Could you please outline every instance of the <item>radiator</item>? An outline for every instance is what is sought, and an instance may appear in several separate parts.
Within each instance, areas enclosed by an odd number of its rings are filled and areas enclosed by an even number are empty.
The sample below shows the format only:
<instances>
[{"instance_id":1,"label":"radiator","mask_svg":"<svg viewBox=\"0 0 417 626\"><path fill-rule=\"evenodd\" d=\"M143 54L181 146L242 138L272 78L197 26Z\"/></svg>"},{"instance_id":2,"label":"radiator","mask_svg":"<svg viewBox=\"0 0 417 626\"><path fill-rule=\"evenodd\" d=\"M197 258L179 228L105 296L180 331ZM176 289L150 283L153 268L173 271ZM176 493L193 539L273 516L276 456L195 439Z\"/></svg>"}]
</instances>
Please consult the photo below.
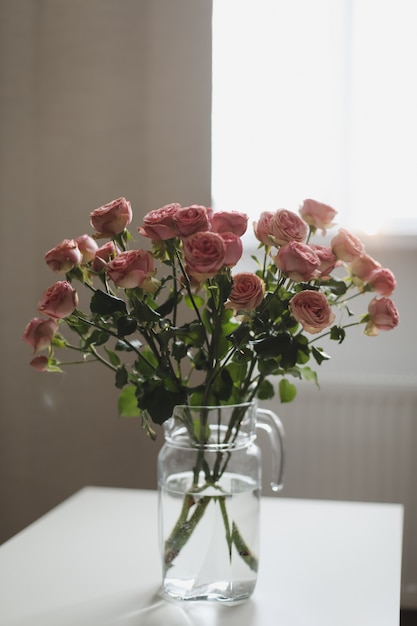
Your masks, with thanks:
<instances>
[{"instance_id":1,"label":"radiator","mask_svg":"<svg viewBox=\"0 0 417 626\"><path fill-rule=\"evenodd\" d=\"M293 403L281 405L276 400L267 406L280 416L286 432L286 466L282 496L318 499L400 503L404 505L404 526L402 592L402 607L417 608L417 490L416 486L417 468L417 389L414 381L361 381L342 383L327 381L319 391L312 384L299 386L297 397ZM268 443L261 439L264 458L264 495L272 495L269 488Z\"/></svg>"}]
</instances>

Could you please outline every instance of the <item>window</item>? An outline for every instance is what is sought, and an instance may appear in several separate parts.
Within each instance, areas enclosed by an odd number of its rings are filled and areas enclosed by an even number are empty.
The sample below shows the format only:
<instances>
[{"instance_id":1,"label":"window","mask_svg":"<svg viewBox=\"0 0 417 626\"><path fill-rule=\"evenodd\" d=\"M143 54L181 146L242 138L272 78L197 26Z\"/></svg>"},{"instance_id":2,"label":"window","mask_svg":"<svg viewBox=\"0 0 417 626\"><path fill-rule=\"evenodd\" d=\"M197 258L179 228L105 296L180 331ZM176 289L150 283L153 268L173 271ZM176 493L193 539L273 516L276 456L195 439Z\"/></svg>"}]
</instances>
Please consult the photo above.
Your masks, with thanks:
<instances>
[{"instance_id":1,"label":"window","mask_svg":"<svg viewBox=\"0 0 417 626\"><path fill-rule=\"evenodd\" d=\"M415 33L417 2L412 0L221 0L213 0L213 88L212 187L213 203L216 208L244 210L254 217L262 210L285 208L296 210L305 198L311 197L334 206L343 225L358 232L372 233L417 234L417 216L415 183L417 172L417 41Z\"/></svg>"}]
</instances>

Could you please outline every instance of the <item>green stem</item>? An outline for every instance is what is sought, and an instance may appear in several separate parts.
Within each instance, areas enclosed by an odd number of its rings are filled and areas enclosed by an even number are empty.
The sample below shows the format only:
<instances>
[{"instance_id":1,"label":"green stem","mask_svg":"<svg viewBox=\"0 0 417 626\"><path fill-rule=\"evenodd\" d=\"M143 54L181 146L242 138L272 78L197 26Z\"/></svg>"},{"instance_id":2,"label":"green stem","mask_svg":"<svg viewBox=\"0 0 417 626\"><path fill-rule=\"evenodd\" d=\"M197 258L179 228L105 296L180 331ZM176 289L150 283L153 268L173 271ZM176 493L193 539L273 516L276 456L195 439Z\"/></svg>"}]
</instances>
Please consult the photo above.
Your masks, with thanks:
<instances>
[{"instance_id":1,"label":"green stem","mask_svg":"<svg viewBox=\"0 0 417 626\"><path fill-rule=\"evenodd\" d=\"M234 521L232 524L232 540L240 556L245 562L254 572L258 572L258 559L250 549L246 543L241 535L239 529Z\"/></svg>"},{"instance_id":2,"label":"green stem","mask_svg":"<svg viewBox=\"0 0 417 626\"><path fill-rule=\"evenodd\" d=\"M226 538L227 543L229 551L229 555L230 561L232 558L232 553L233 539L230 527L225 498L224 496L220 496L218 499L219 504L225 528Z\"/></svg>"},{"instance_id":3,"label":"green stem","mask_svg":"<svg viewBox=\"0 0 417 626\"><path fill-rule=\"evenodd\" d=\"M314 342L323 338L330 335L332 331L328 331L318 336L313 338L314 339L309 340L309 344L314 343ZM354 322L350 324L347 324L341 327L343 329L356 326L361 324L364 322Z\"/></svg>"},{"instance_id":4,"label":"green stem","mask_svg":"<svg viewBox=\"0 0 417 626\"><path fill-rule=\"evenodd\" d=\"M197 525L201 519L210 501L210 496L204 496L196 501L192 494L185 494L181 513L170 535L165 543L164 550L164 559L165 571L169 568L191 536ZM191 516L188 520L188 515L193 507L195 507Z\"/></svg>"},{"instance_id":5,"label":"green stem","mask_svg":"<svg viewBox=\"0 0 417 626\"><path fill-rule=\"evenodd\" d=\"M181 270L181 272L184 278L186 290L189 297L198 320L201 325L205 329L198 306L196 304L192 292L190 283L190 279L186 271L184 266L180 255L177 249L175 251L177 260ZM208 338L206 331L205 332L205 341L208 348L209 346Z\"/></svg>"}]
</instances>

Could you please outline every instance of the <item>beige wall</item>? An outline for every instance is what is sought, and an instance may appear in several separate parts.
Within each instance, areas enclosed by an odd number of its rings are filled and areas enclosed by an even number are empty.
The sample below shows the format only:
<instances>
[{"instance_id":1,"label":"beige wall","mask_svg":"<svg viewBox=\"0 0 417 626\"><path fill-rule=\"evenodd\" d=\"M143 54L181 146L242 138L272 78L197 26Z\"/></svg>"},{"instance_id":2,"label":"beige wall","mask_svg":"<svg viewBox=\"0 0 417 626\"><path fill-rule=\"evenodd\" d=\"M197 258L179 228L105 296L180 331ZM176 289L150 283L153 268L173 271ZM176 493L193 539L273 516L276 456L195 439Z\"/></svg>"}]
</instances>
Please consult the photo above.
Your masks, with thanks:
<instances>
[{"instance_id":1,"label":"beige wall","mask_svg":"<svg viewBox=\"0 0 417 626\"><path fill-rule=\"evenodd\" d=\"M88 212L122 194L132 201L135 228L144 213L170 201L210 203L211 18L211 1L205 0L0 0L0 151L1 325L2 367L0 381L0 542L6 539L85 484L137 487L156 487L156 454L160 444L147 441L138 421L117 418L117 393L111 375L99 368L75 368L65 375L40 374L28 366L31 349L20 340L25 324L36 312L39 295L57 279L43 263L43 254L63 239L89 231Z\"/></svg>"}]
</instances>

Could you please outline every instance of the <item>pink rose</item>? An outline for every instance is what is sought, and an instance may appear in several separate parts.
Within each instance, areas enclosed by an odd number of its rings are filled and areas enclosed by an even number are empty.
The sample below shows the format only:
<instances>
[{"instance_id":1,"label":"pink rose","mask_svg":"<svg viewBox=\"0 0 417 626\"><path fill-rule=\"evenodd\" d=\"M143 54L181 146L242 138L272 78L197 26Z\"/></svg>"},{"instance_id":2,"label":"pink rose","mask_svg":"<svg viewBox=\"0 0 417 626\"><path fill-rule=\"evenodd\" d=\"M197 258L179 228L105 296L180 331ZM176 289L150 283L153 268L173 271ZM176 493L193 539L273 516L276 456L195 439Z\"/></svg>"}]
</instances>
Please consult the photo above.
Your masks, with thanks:
<instances>
[{"instance_id":1,"label":"pink rose","mask_svg":"<svg viewBox=\"0 0 417 626\"><path fill-rule=\"evenodd\" d=\"M337 235L335 235L331 241L331 245L333 252L336 256L339 259L346 262L352 262L364 252L364 244L355 235L344 229L340 229Z\"/></svg>"},{"instance_id":2,"label":"pink rose","mask_svg":"<svg viewBox=\"0 0 417 626\"><path fill-rule=\"evenodd\" d=\"M48 358L45 356L37 356L30 361L30 365L32 366L39 371L46 371L48 367L48 362L49 364Z\"/></svg>"},{"instance_id":3,"label":"pink rose","mask_svg":"<svg viewBox=\"0 0 417 626\"><path fill-rule=\"evenodd\" d=\"M254 234L259 241L266 246L271 246L274 242L271 236L271 224L274 213L270 211L265 211L260 214L259 221L253 223Z\"/></svg>"},{"instance_id":4,"label":"pink rose","mask_svg":"<svg viewBox=\"0 0 417 626\"><path fill-rule=\"evenodd\" d=\"M58 329L58 325L57 322L51 319L42 319L34 317L27 325L24 331L23 340L33 348L33 352L37 352L47 348L51 345L51 342Z\"/></svg>"},{"instance_id":5,"label":"pink rose","mask_svg":"<svg viewBox=\"0 0 417 626\"><path fill-rule=\"evenodd\" d=\"M108 242L96 250L92 264L92 269L96 272L101 272L105 268L107 263L114 258L120 252L116 245L115 245L113 241L108 241Z\"/></svg>"},{"instance_id":6,"label":"pink rose","mask_svg":"<svg viewBox=\"0 0 417 626\"><path fill-rule=\"evenodd\" d=\"M62 272L66 273L82 262L82 255L75 240L71 239L65 239L55 247L47 252L44 257L47 264L54 272Z\"/></svg>"},{"instance_id":7,"label":"pink rose","mask_svg":"<svg viewBox=\"0 0 417 626\"><path fill-rule=\"evenodd\" d=\"M127 225L131 223L132 219L132 211L130 202L123 197L117 199L96 209L90 213L90 225L103 237L112 237L123 232Z\"/></svg>"},{"instance_id":8,"label":"pink rose","mask_svg":"<svg viewBox=\"0 0 417 626\"><path fill-rule=\"evenodd\" d=\"M68 281L59 281L50 287L42 294L38 307L39 312L44 314L54 319L60 319L69 316L74 310L78 304L78 296L76 292Z\"/></svg>"},{"instance_id":9,"label":"pink rose","mask_svg":"<svg viewBox=\"0 0 417 626\"><path fill-rule=\"evenodd\" d=\"M187 270L190 274L197 274L201 278L207 278L213 276L223 267L226 255L226 246L222 238L219 234L211 232L199 232L184 240L183 245L183 250L184 258L186 262Z\"/></svg>"},{"instance_id":10,"label":"pink rose","mask_svg":"<svg viewBox=\"0 0 417 626\"><path fill-rule=\"evenodd\" d=\"M232 308L236 311L244 310L245 311L251 311L257 308L263 300L265 289L265 284L257 275L249 272L237 273L233 278L233 284L229 299L225 306L228 308Z\"/></svg>"},{"instance_id":11,"label":"pink rose","mask_svg":"<svg viewBox=\"0 0 417 626\"><path fill-rule=\"evenodd\" d=\"M393 301L387 297L383 297L379 298L375 298L369 303L368 308L369 319L366 325L364 333L370 336L377 336L379 330L390 330L396 327L399 322L399 313Z\"/></svg>"},{"instance_id":12,"label":"pink rose","mask_svg":"<svg viewBox=\"0 0 417 626\"><path fill-rule=\"evenodd\" d=\"M368 279L368 284L372 287L374 291L383 296L390 296L395 289L396 285L396 280L394 275L392 271L387 268L378 268L372 272Z\"/></svg>"},{"instance_id":13,"label":"pink rose","mask_svg":"<svg viewBox=\"0 0 417 626\"><path fill-rule=\"evenodd\" d=\"M334 225L332 221L337 213L331 206L318 202L312 199L306 199L298 211L305 222L315 229L321 229L323 235L326 235L326 229Z\"/></svg>"},{"instance_id":14,"label":"pink rose","mask_svg":"<svg viewBox=\"0 0 417 626\"><path fill-rule=\"evenodd\" d=\"M174 216L181 207L181 205L177 203L171 203L148 213L144 218L143 226L138 228L138 232L142 235L154 241L164 241L176 237L176 230L174 222Z\"/></svg>"},{"instance_id":15,"label":"pink rose","mask_svg":"<svg viewBox=\"0 0 417 626\"><path fill-rule=\"evenodd\" d=\"M225 244L226 248L224 263L225 267L232 267L237 264L241 257L243 252L243 247L241 238L236 234L227 232L219 233Z\"/></svg>"},{"instance_id":16,"label":"pink rose","mask_svg":"<svg viewBox=\"0 0 417 626\"><path fill-rule=\"evenodd\" d=\"M308 226L298 215L290 211L284 209L280 209L274 213L270 223L271 229L271 236L276 246L277 245L284 245L289 242L293 241L300 242L304 242L308 233Z\"/></svg>"},{"instance_id":17,"label":"pink rose","mask_svg":"<svg viewBox=\"0 0 417 626\"><path fill-rule=\"evenodd\" d=\"M326 279L330 278L330 275L338 263L338 260L330 247L314 244L309 244L309 246L318 257L320 262L318 269L320 273L320 279Z\"/></svg>"},{"instance_id":18,"label":"pink rose","mask_svg":"<svg viewBox=\"0 0 417 626\"><path fill-rule=\"evenodd\" d=\"M198 205L194 205L178 209L173 216L173 222L178 235L182 237L187 237L197 232L206 231L210 230L209 210L206 207Z\"/></svg>"},{"instance_id":19,"label":"pink rose","mask_svg":"<svg viewBox=\"0 0 417 626\"><path fill-rule=\"evenodd\" d=\"M212 215L211 222L212 230L220 234L225 232L232 233L241 237L246 232L247 228L248 217L246 214L236 211L217 211Z\"/></svg>"},{"instance_id":20,"label":"pink rose","mask_svg":"<svg viewBox=\"0 0 417 626\"><path fill-rule=\"evenodd\" d=\"M152 277L154 273L154 259L150 252L143 250L133 250L131 251L121 252L116 258L107 264L106 269L109 276L117 286L124 288L133 288L140 287L146 290L152 285Z\"/></svg>"},{"instance_id":21,"label":"pink rose","mask_svg":"<svg viewBox=\"0 0 417 626\"><path fill-rule=\"evenodd\" d=\"M368 282L370 276L375 270L380 268L382 266L370 256L364 253L352 261L349 268L352 275L358 278L364 282Z\"/></svg>"},{"instance_id":22,"label":"pink rose","mask_svg":"<svg viewBox=\"0 0 417 626\"><path fill-rule=\"evenodd\" d=\"M281 272L297 282L308 281L319 276L319 270L320 262L319 258L309 245L293 241L281 247L273 260L275 264Z\"/></svg>"},{"instance_id":23,"label":"pink rose","mask_svg":"<svg viewBox=\"0 0 417 626\"><path fill-rule=\"evenodd\" d=\"M92 261L98 248L98 246L95 240L87 234L84 234L74 239L82 255L82 263L86 264Z\"/></svg>"},{"instance_id":24,"label":"pink rose","mask_svg":"<svg viewBox=\"0 0 417 626\"><path fill-rule=\"evenodd\" d=\"M333 323L335 316L330 307L325 295L321 292L309 290L303 290L293 296L289 303L292 315L305 331L315 335L328 327Z\"/></svg>"}]
</instances>

